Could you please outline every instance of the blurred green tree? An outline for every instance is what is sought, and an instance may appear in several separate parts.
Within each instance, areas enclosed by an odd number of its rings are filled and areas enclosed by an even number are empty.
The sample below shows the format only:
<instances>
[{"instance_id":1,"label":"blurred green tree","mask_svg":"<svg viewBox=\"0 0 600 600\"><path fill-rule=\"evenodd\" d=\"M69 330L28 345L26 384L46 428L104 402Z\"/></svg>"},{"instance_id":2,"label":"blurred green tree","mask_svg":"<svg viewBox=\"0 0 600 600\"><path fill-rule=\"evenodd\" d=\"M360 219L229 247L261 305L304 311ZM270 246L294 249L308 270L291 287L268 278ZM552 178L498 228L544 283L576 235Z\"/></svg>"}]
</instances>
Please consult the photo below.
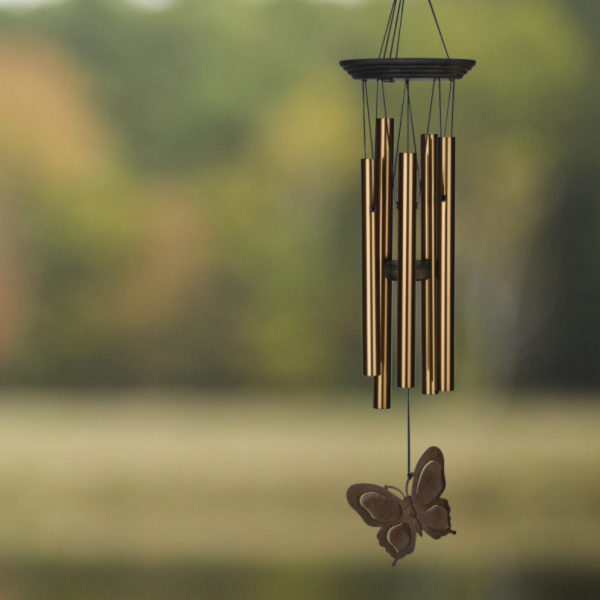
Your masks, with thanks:
<instances>
[{"instance_id":1,"label":"blurred green tree","mask_svg":"<svg viewBox=\"0 0 600 600\"><path fill-rule=\"evenodd\" d=\"M361 154L360 89L337 66L338 59L375 52L390 3L381 1L343 5L292 0L263 3L182 0L155 12L118 0L72 0L27 12L0 12L0 75L9 92L0 101L0 270L6 283L0 295L0 373L10 383L301 386L360 385L359 232L357 165ZM593 137L599 123L592 68L597 54L598 3L561 0L482 2L462 0L459 10L447 0L437 7L453 55L475 56L480 65L459 87L457 123L459 144L458 280L457 295L459 381L463 384L598 386L600 367L594 334L600 320L595 307L600 287L593 265L598 252L596 208L598 150ZM432 55L440 52L425 2L409 6L402 51ZM590 275L574 277L573 266Z\"/></svg>"}]
</instances>

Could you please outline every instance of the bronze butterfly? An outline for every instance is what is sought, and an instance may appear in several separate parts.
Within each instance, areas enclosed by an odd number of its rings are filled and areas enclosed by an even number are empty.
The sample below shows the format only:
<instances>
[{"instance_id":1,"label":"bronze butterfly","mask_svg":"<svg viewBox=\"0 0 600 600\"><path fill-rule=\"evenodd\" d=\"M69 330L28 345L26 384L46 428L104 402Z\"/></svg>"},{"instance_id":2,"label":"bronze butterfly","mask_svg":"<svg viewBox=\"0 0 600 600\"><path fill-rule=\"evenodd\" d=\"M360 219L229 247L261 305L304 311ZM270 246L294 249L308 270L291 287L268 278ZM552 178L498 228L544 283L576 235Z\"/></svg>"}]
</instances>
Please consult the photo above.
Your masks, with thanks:
<instances>
[{"instance_id":1,"label":"bronze butterfly","mask_svg":"<svg viewBox=\"0 0 600 600\"><path fill-rule=\"evenodd\" d=\"M401 558L413 552L416 541L416 534L422 535L422 530L436 540L450 533L455 534L450 525L450 507L448 501L440 496L445 489L444 458L440 448L430 447L423 454L417 463L412 481L412 493L408 495L408 480L406 486L406 494L392 486L380 486L372 484L354 484L347 489L347 499L350 505L362 518L366 524L380 528L377 535L380 544L394 559L393 566ZM390 490L393 489L400 493L402 498Z\"/></svg>"}]
</instances>

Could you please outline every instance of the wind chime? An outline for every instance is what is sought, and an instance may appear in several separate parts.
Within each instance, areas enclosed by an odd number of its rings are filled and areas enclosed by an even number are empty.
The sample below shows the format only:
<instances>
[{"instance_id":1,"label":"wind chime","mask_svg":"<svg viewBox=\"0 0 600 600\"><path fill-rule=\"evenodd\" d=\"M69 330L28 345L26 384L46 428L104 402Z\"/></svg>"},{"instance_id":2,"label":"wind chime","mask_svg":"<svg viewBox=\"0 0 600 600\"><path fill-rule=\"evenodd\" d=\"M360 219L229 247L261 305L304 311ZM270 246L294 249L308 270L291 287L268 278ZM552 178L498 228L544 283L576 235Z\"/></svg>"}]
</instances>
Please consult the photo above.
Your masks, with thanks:
<instances>
[{"instance_id":1,"label":"wind chime","mask_svg":"<svg viewBox=\"0 0 600 600\"><path fill-rule=\"evenodd\" d=\"M348 502L368 525L379 527L378 541L396 561L414 550L416 537L424 531L435 539L451 533L449 503L441 496L445 488L444 458L440 448L431 447L425 451L412 473L410 458L410 389L415 386L415 289L418 282L421 286L421 385L423 394L431 395L454 390L454 310L455 148L454 125L455 85L475 64L475 60L451 59L432 3L427 0L445 52L446 58L398 58L406 0L394 0L377 58L343 60L340 64L354 79L362 81L364 157L361 161L363 294L363 373L374 379L374 409L389 409L391 405L392 357L392 283L397 281L396 366L398 387L408 390L407 407L408 469L405 490L371 484L354 484L347 491ZM426 128L420 136L420 151L418 156L411 92L411 82L432 82ZM385 86L396 82L403 86L398 123L387 113L391 105ZM416 253L418 219L420 223L420 259ZM371 113L373 93L375 97L374 118ZM393 233L395 219L397 223L396 245Z\"/></svg>"}]
</instances>

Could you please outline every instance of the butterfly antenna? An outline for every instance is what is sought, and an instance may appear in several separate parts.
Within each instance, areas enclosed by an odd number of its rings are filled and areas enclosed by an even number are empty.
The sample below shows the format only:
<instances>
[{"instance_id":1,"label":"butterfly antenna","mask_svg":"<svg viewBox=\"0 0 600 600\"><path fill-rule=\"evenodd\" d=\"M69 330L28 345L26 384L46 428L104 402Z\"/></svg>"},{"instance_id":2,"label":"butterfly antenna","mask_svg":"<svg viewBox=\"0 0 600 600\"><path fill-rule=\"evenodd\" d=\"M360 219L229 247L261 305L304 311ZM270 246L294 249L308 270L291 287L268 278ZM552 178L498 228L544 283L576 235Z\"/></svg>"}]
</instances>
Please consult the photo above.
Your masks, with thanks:
<instances>
[{"instance_id":1,"label":"butterfly antenna","mask_svg":"<svg viewBox=\"0 0 600 600\"><path fill-rule=\"evenodd\" d=\"M399 492L403 498L405 497L405 493L401 490L398 488L394 486L386 486L387 488L392 489L393 489Z\"/></svg>"}]
</instances>

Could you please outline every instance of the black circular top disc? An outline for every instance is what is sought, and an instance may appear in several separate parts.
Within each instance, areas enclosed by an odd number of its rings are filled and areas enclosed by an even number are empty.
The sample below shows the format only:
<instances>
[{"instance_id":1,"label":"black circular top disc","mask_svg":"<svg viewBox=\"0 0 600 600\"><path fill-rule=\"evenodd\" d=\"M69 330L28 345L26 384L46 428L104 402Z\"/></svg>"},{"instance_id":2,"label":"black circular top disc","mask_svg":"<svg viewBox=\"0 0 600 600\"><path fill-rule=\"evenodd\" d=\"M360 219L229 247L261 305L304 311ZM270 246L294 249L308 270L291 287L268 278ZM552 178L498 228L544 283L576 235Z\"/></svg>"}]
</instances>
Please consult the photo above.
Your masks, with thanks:
<instances>
[{"instance_id":1,"label":"black circular top disc","mask_svg":"<svg viewBox=\"0 0 600 600\"><path fill-rule=\"evenodd\" d=\"M370 59L356 59L344 60L339 63L345 71L355 79L360 80L369 80L373 79L387 81L422 79L447 79L452 80L461 79L477 62L469 59L419 58L372 58Z\"/></svg>"}]
</instances>

